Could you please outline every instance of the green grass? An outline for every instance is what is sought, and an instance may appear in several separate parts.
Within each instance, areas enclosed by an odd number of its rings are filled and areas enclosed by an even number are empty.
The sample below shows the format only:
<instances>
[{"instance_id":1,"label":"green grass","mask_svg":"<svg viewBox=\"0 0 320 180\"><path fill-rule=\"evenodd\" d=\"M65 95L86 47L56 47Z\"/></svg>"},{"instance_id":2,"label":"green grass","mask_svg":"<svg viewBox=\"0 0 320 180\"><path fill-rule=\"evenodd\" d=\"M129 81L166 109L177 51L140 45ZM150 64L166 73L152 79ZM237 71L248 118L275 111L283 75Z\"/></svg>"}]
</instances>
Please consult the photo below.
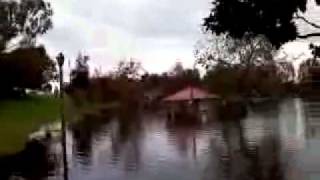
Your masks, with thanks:
<instances>
[{"instance_id":1,"label":"green grass","mask_svg":"<svg viewBox=\"0 0 320 180\"><path fill-rule=\"evenodd\" d=\"M55 98L47 97L39 97L34 96L23 99L17 100L8 100L0 101L0 156L2 155L11 154L22 150L24 146L29 134L38 129L42 124L58 120L59 114L59 100Z\"/></svg>"},{"instance_id":2,"label":"green grass","mask_svg":"<svg viewBox=\"0 0 320 180\"><path fill-rule=\"evenodd\" d=\"M41 125L51 122L59 120L60 113L60 100L56 98L44 96L31 96L23 99L11 100L0 100L0 156L5 155L12 154L17 152L23 149L28 138L29 134L39 129ZM103 104L99 103L91 103L83 100L80 107L75 106L72 99L68 96L65 96L64 105L64 116L67 121L71 121L79 119L84 114L92 114L99 113L103 109L112 109L119 106L119 103L113 102Z\"/></svg>"}]
</instances>

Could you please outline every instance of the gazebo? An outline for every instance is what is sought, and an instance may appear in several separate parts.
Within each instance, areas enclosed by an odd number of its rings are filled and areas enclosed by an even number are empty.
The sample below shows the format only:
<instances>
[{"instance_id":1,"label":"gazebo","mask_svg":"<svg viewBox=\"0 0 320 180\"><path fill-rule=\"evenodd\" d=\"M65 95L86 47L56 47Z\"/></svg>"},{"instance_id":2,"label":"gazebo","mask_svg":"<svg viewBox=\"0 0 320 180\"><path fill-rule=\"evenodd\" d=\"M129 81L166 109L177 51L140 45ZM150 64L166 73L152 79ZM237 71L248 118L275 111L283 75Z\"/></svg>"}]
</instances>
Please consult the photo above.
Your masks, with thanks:
<instances>
[{"instance_id":1,"label":"gazebo","mask_svg":"<svg viewBox=\"0 0 320 180\"><path fill-rule=\"evenodd\" d=\"M175 93L168 96L163 99L163 102L167 105L169 118L174 120L176 116L180 116L182 115L185 117L193 117L198 116L199 113L203 112L207 112L211 109L213 104L214 104L215 100L219 100L220 98L218 95L212 94L205 90L201 88L192 86L189 86L185 88L180 90Z\"/></svg>"},{"instance_id":2,"label":"gazebo","mask_svg":"<svg viewBox=\"0 0 320 180\"><path fill-rule=\"evenodd\" d=\"M197 87L189 86L185 88L171 95L170 95L163 99L163 101L168 102L194 101L204 100L213 99L219 99L219 96L212 94L211 94L205 90Z\"/></svg>"}]
</instances>

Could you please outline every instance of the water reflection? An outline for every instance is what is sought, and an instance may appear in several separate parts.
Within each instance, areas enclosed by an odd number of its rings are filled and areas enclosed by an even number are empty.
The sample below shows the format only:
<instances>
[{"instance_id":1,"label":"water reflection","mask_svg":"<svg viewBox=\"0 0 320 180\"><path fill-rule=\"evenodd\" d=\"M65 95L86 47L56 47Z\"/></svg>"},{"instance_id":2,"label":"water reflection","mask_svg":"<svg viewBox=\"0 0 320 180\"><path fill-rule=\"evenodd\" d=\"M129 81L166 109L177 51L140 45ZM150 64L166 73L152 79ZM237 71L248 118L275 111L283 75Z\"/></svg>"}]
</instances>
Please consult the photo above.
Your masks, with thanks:
<instances>
[{"instance_id":1,"label":"water reflection","mask_svg":"<svg viewBox=\"0 0 320 180\"><path fill-rule=\"evenodd\" d=\"M119 110L115 112L108 112L106 116L100 116L88 115L69 126L68 138L70 167L70 177L74 180L101 180L105 179L118 180L147 180L151 179L168 180L174 179L191 180L197 179L204 180L267 180L271 179L280 180L289 180L318 178L320 164L318 152L320 148L319 136L320 132L320 104L313 100L304 99L288 99L279 102L275 101L267 103L251 105L245 117L238 116L222 120L208 118L206 123L185 123L174 124L167 121L166 114L160 111L144 113L136 111ZM2 165L0 179L5 179L12 174L19 173L30 179L36 179L48 175L49 170L40 168L51 167L47 165L31 171L29 167L17 168ZM52 178L60 179L61 175L56 174ZM40 173L37 175L27 175L25 171L33 174ZM11 162L22 161L18 159ZM5 161L1 160L0 164Z\"/></svg>"},{"instance_id":2,"label":"water reflection","mask_svg":"<svg viewBox=\"0 0 320 180\"><path fill-rule=\"evenodd\" d=\"M57 160L53 154L50 154L47 144L43 144L48 142L40 142L35 140L27 143L26 148L22 151L18 153L8 156L0 157L0 179L2 180L11 179L15 177L19 179L23 178L33 180L41 180L49 176L53 175L54 170L57 164L56 165Z\"/></svg>"},{"instance_id":3,"label":"water reflection","mask_svg":"<svg viewBox=\"0 0 320 180\"><path fill-rule=\"evenodd\" d=\"M223 139L221 144L219 145L224 147L214 158L219 160L218 167L219 172L220 176L219 179L245 180L250 179L259 179L264 180L274 179L278 180L283 179L283 173L281 168L280 153L280 145L277 140L278 138L273 134L265 135L260 138L255 140L249 140L251 136L255 136L252 131L250 134L251 129L245 129L241 123L230 124L228 123L224 123L223 132ZM212 177L206 179L217 179ZM251 137L252 139L255 137Z\"/></svg>"},{"instance_id":4,"label":"water reflection","mask_svg":"<svg viewBox=\"0 0 320 180\"><path fill-rule=\"evenodd\" d=\"M111 143L111 148L112 152L111 154L114 165L118 163L122 160L123 166L125 171L133 171L138 170L140 163L141 153L139 148L143 145L141 143L143 139L142 133L143 135L143 128L140 120L137 111L128 111L124 112L122 111L116 115L117 120L112 130Z\"/></svg>"}]
</instances>

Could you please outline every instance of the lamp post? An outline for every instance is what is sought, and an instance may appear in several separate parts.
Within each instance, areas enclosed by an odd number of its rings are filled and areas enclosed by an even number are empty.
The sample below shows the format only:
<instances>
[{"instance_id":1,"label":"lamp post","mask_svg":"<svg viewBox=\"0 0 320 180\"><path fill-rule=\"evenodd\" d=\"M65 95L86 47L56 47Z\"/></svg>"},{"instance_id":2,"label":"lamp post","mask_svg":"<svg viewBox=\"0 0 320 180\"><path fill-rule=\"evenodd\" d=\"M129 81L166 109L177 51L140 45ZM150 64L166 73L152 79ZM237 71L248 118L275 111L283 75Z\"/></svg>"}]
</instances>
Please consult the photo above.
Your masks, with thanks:
<instances>
[{"instance_id":1,"label":"lamp post","mask_svg":"<svg viewBox=\"0 0 320 180\"><path fill-rule=\"evenodd\" d=\"M61 126L62 136L61 140L62 148L63 159L64 173L63 171L64 176L64 180L68 180L68 165L67 158L66 139L66 124L64 116L64 105L63 100L64 102L63 80L63 69L64 59L65 61L64 55L60 52L57 57L56 57L59 68L59 74L60 92L60 98L61 102L60 106Z\"/></svg>"}]
</instances>

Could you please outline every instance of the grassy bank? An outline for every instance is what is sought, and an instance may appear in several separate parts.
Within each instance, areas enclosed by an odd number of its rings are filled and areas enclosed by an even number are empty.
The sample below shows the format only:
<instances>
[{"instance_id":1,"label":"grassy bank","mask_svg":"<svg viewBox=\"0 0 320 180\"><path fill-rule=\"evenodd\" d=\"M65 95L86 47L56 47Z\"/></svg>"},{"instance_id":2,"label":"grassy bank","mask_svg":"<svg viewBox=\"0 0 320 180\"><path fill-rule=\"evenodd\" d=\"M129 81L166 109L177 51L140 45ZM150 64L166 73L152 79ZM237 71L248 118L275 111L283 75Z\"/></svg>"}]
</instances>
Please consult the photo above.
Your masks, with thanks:
<instances>
[{"instance_id":1,"label":"grassy bank","mask_svg":"<svg viewBox=\"0 0 320 180\"><path fill-rule=\"evenodd\" d=\"M43 124L48 122L57 120L59 115L59 100L54 98L48 97L36 97L34 96L23 99L17 100L8 100L0 101L0 155L11 154L23 149L24 146L29 134L34 131L38 128Z\"/></svg>"}]
</instances>

